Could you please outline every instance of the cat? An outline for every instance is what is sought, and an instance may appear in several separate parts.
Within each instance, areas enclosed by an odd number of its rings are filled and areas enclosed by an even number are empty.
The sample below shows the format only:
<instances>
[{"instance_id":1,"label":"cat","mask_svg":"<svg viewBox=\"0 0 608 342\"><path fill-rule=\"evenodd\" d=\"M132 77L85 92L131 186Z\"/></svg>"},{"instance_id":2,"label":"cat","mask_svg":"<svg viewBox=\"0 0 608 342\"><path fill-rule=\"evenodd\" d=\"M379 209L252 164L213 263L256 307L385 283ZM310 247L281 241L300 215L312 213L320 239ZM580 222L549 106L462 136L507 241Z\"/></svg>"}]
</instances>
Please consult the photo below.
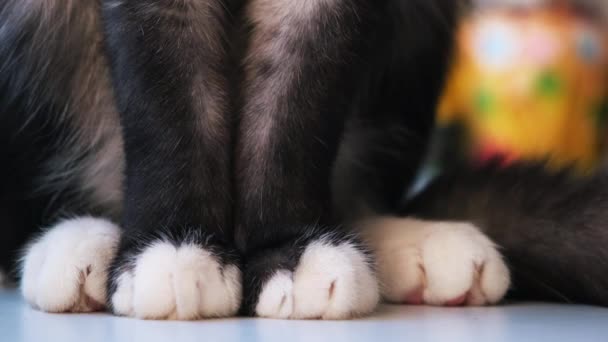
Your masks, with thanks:
<instances>
[{"instance_id":1,"label":"cat","mask_svg":"<svg viewBox=\"0 0 608 342\"><path fill-rule=\"evenodd\" d=\"M104 1L10 0L0 3L0 162L0 218L3 222L0 258L4 270L12 270L18 250L25 246L18 267L22 295L33 307L50 312L86 312L107 309L114 314L149 319L196 319L240 314L272 318L341 319L371 314L382 297L390 301L441 305L492 304L502 300L510 284L510 272L497 246L501 245L518 281L518 270L535 270L560 257L541 249L524 255L529 246L512 235L562 226L554 210L566 213L562 206L532 210L518 205L519 192L506 207L495 204L502 196L475 206L473 201L536 176L496 172L505 181L483 183L476 177L441 180L403 215L419 218L376 218L397 213L404 185L412 179L423 156L433 124L432 114L449 60L454 29L463 5L457 1L427 0L317 0L299 1L256 0ZM568 252L563 254L565 274L555 275L550 267L533 274L566 297L605 305L605 289L595 276L604 270L592 261L606 260L600 245L601 209L587 199L601 199L602 187L584 188L550 181L557 177L541 173L546 185L533 194L574 196L568 210L589 210L598 214L593 224L593 253ZM542 241L551 252L564 243L552 237ZM448 211L444 201L460 198ZM576 277L586 269L590 277Z\"/></svg>"}]
</instances>

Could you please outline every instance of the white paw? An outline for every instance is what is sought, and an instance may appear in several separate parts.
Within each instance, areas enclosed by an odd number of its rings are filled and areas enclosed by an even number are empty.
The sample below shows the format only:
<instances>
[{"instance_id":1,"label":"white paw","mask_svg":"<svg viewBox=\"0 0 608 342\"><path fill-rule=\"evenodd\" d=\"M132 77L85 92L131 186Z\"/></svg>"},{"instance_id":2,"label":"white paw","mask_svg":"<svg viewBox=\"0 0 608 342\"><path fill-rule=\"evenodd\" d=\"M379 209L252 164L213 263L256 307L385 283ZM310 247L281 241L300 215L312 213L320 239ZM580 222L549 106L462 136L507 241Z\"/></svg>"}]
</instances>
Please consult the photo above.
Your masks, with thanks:
<instances>
[{"instance_id":1,"label":"white paw","mask_svg":"<svg viewBox=\"0 0 608 342\"><path fill-rule=\"evenodd\" d=\"M336 246L322 241L317 241L308 245L301 257L299 263L294 272L283 270L276 273L265 285L260 295L255 311L258 316L271 318L312 319L345 319L370 313L375 309L379 300L379 294L378 285L372 268L365 254L350 243L343 243Z\"/></svg>"},{"instance_id":2,"label":"white paw","mask_svg":"<svg viewBox=\"0 0 608 342\"><path fill-rule=\"evenodd\" d=\"M495 245L473 225L465 223L437 222L398 218L381 218L368 222L364 227L366 237L377 258L378 276L382 285L382 295L388 301L399 303L441 305L481 305L497 303L503 298L510 285L510 276L509 271Z\"/></svg>"},{"instance_id":3,"label":"white paw","mask_svg":"<svg viewBox=\"0 0 608 342\"><path fill-rule=\"evenodd\" d=\"M21 263L21 291L26 300L34 307L44 311L53 312L87 312L100 310L105 307L106 298L107 268L115 253L119 241L120 231L117 226L108 221L89 217L81 217L63 221L52 227L28 247Z\"/></svg>"},{"instance_id":4,"label":"white paw","mask_svg":"<svg viewBox=\"0 0 608 342\"><path fill-rule=\"evenodd\" d=\"M194 244L184 244L178 247L166 242L157 242L147 248L134 259L133 269L125 271L119 276L116 289L111 300L114 313L121 315L147 319L165 319L192 320L202 318L231 316L237 313L241 300L241 272L236 265L221 265L212 253Z\"/></svg>"}]
</instances>

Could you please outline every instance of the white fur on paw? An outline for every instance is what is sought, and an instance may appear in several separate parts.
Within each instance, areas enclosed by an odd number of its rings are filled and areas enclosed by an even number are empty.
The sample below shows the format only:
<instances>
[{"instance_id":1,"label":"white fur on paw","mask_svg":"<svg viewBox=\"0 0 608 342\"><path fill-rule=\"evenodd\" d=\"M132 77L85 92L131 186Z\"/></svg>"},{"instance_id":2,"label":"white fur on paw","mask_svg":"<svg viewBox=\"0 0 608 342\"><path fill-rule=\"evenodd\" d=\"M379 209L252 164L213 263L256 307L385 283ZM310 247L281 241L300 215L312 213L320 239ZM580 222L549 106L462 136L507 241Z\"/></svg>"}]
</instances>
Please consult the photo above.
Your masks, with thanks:
<instances>
[{"instance_id":1,"label":"white fur on paw","mask_svg":"<svg viewBox=\"0 0 608 342\"><path fill-rule=\"evenodd\" d=\"M51 312L87 312L100 310L105 307L106 297L107 271L108 266L114 256L120 238L120 231L117 226L106 220L88 217L81 217L62 221L54 226L28 247L21 263L21 281L20 286L22 294L31 305L41 310Z\"/></svg>"},{"instance_id":2,"label":"white fur on paw","mask_svg":"<svg viewBox=\"0 0 608 342\"><path fill-rule=\"evenodd\" d=\"M202 318L231 316L237 313L241 300L241 272L236 265L221 265L212 253L194 244L185 244L178 247L166 242L157 242L147 248L135 258L133 269L122 273L117 282L117 288L112 297L112 306L116 314L146 319L167 319L190 320Z\"/></svg>"},{"instance_id":3,"label":"white fur on paw","mask_svg":"<svg viewBox=\"0 0 608 342\"><path fill-rule=\"evenodd\" d=\"M380 218L369 222L364 227L367 238L377 257L379 279L382 284L382 296L389 301L399 303L442 305L483 305L497 303L505 296L510 284L510 276L509 271L495 245L475 226L465 223L424 221L404 218Z\"/></svg>"},{"instance_id":4,"label":"white fur on paw","mask_svg":"<svg viewBox=\"0 0 608 342\"><path fill-rule=\"evenodd\" d=\"M337 245L321 241L317 241L309 245L301 256L299 263L294 272L283 270L277 272L264 286L257 303L256 312L258 316L271 318L314 319L345 319L366 314L374 310L379 300L379 291L375 275L367 258L358 248L348 242Z\"/></svg>"}]
</instances>

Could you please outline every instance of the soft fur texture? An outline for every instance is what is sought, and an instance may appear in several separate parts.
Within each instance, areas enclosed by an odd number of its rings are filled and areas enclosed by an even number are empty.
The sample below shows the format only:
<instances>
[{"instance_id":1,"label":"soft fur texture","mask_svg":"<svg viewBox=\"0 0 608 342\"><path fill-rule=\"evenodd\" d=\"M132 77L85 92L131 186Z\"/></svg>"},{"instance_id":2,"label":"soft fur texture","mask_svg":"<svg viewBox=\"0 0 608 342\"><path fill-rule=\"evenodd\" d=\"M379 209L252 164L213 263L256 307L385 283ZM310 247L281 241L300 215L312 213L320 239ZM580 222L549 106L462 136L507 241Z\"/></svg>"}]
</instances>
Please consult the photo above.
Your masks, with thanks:
<instances>
[{"instance_id":1,"label":"soft fur texture","mask_svg":"<svg viewBox=\"0 0 608 342\"><path fill-rule=\"evenodd\" d=\"M360 253L360 248L347 241L336 244L330 239L322 238L309 244L303 252L298 265L293 271L285 270L277 270L264 285L255 308L255 314L262 317L310 319L318 318L329 319L343 319L370 313L375 307L379 299L378 284L367 256Z\"/></svg>"},{"instance_id":2,"label":"soft fur texture","mask_svg":"<svg viewBox=\"0 0 608 342\"><path fill-rule=\"evenodd\" d=\"M99 310L105 306L109 264L115 255L120 236L119 228L113 224L105 220L86 217L81 217L60 222L34 242L28 247L28 251L22 262L21 278L21 291L28 302L33 306L42 310L52 312L63 312L67 311L86 312Z\"/></svg>"},{"instance_id":3,"label":"soft fur texture","mask_svg":"<svg viewBox=\"0 0 608 342\"><path fill-rule=\"evenodd\" d=\"M221 317L233 315L238 311L241 299L241 273L236 265L223 266L213 253L194 244L188 243L176 246L169 242L157 242L143 250L133 262L132 270L126 270L118 276L116 289L111 298L111 303L115 313L120 315L131 316L147 319L171 319L188 320L206 317Z\"/></svg>"},{"instance_id":4,"label":"soft fur texture","mask_svg":"<svg viewBox=\"0 0 608 342\"><path fill-rule=\"evenodd\" d=\"M378 276L382 285L382 294L387 300L397 303L444 305L480 305L497 303L503 298L510 285L510 276L509 271L495 245L476 227L466 223L457 224L385 217L371 220L362 224L369 245L375 252L378 265Z\"/></svg>"},{"instance_id":5,"label":"soft fur texture","mask_svg":"<svg viewBox=\"0 0 608 342\"><path fill-rule=\"evenodd\" d=\"M583 185L537 171L450 175L439 181L403 213L441 221L423 222L406 219L368 227L360 238L359 221L368 214L397 214L402 191L415 174L427 147L433 112L449 59L454 26L461 12L461 2L437 0L203 0L5 1L0 3L0 164L0 215L1 222L0 266L11 269L19 251L41 226L47 228L23 251L20 286L26 299L40 310L84 312L106 307L116 314L148 319L194 319L244 314L276 318L341 319L367 314L377 306L380 289L388 300L450 305L495 303L501 299L510 281L495 243L504 247L508 263L513 264L517 290L535 290L539 287L517 274L535 274L540 282L568 299L606 305L605 269L603 204L608 196L603 175ZM476 226L444 220L472 221ZM561 217L584 211L586 216Z\"/></svg>"},{"instance_id":6,"label":"soft fur texture","mask_svg":"<svg viewBox=\"0 0 608 342\"><path fill-rule=\"evenodd\" d=\"M474 223L491 239L500 245L512 271L515 295L536 299L544 299L593 304L608 305L608 280L605 276L608 257L608 230L607 225L608 173L603 171L592 177L582 179L567 172L548 174L542 165L520 165L505 170L485 169L472 172L468 170L455 171L437 182L407 210L422 218L467 221Z\"/></svg>"}]
</instances>

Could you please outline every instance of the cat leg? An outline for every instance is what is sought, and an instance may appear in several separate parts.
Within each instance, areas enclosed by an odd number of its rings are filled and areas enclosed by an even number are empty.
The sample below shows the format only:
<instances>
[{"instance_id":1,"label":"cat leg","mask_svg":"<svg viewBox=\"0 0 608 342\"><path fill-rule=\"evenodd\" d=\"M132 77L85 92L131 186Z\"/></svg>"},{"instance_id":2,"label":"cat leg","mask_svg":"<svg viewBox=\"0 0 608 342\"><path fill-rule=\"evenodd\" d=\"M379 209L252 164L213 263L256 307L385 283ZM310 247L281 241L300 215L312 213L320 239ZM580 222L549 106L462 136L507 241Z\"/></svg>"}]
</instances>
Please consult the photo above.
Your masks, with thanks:
<instances>
[{"instance_id":1,"label":"cat leg","mask_svg":"<svg viewBox=\"0 0 608 342\"><path fill-rule=\"evenodd\" d=\"M5 171L0 172L0 212L3 234L1 245L3 264L8 265L9 275L17 252L41 226L48 228L24 248L20 264L20 286L22 294L29 303L43 311L64 312L86 312L104 309L106 299L107 269L118 243L119 228L108 220L119 217L122 196L121 187L123 166L122 143L117 113L115 109L102 45L100 16L97 2L26 1L8 0L0 5L0 90L0 158Z\"/></svg>"},{"instance_id":2,"label":"cat leg","mask_svg":"<svg viewBox=\"0 0 608 342\"><path fill-rule=\"evenodd\" d=\"M427 151L433 125L433 115L450 59L450 51L460 12L460 1L412 0L390 0L387 4L388 9L382 23L383 33L376 56L379 66L373 70L379 83L370 89L375 105L369 110L364 109L350 124L337 166L334 185L336 208L358 227L361 217L378 213L389 214L399 212L405 187L412 182ZM422 221L396 218L381 218L363 223L366 241L377 256L377 271L384 298L397 303L464 304L494 303L503 297L508 284L509 274L495 246L474 226L462 223ZM464 195L453 201L468 205L468 197ZM444 207L452 207L452 203L444 203Z\"/></svg>"},{"instance_id":3,"label":"cat leg","mask_svg":"<svg viewBox=\"0 0 608 342\"><path fill-rule=\"evenodd\" d=\"M226 73L229 63L225 37L231 16L222 0L198 0L145 2L133 0L109 0L104 2L103 12L118 106L122 116L127 164L125 204L122 224L124 229L116 257L110 266L109 305L115 314L147 319L174 319L185 320L235 315L241 303L241 275L238 258L233 247L230 156L231 150L231 124Z\"/></svg>"},{"instance_id":4,"label":"cat leg","mask_svg":"<svg viewBox=\"0 0 608 342\"><path fill-rule=\"evenodd\" d=\"M331 206L330 177L346 118L353 99L353 85L367 39L366 30L377 14L377 5L367 1L339 0L286 1L274 0L253 0L244 8L249 30L249 40L243 67L245 72L243 91L244 102L241 114L236 158L237 204L236 242L246 259L244 275L244 312L249 315L277 318L312 319L344 319L369 313L374 310L379 298L372 257L358 240L333 217Z\"/></svg>"}]
</instances>

